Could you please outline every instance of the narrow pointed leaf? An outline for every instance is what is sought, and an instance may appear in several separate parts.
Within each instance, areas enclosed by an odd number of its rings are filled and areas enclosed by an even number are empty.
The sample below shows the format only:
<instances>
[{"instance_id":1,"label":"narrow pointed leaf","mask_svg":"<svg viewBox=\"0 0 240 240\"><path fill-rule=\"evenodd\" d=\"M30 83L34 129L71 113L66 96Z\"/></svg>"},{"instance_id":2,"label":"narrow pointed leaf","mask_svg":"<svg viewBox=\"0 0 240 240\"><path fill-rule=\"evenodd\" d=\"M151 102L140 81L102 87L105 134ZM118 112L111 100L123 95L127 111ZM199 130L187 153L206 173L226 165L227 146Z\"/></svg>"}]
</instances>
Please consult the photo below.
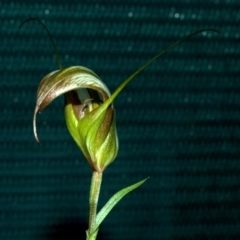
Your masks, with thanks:
<instances>
[{"instance_id":1,"label":"narrow pointed leaf","mask_svg":"<svg viewBox=\"0 0 240 240\"><path fill-rule=\"evenodd\" d=\"M143 180L125 188L121 190L112 196L109 200L99 212L97 215L96 220L96 224L95 229L99 228L100 225L105 218L115 205L127 194L137 188L145 182L148 178L147 178Z\"/></svg>"}]
</instances>

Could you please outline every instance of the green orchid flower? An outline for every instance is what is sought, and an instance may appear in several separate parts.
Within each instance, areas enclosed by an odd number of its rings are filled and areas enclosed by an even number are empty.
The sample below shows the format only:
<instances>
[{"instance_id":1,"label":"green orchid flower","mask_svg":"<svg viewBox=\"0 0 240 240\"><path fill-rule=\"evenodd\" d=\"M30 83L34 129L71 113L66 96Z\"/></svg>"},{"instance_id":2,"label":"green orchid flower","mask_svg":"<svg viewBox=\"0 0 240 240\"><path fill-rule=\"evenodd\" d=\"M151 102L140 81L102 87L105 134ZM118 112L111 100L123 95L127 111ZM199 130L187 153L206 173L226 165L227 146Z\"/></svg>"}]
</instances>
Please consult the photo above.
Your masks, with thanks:
<instances>
[{"instance_id":1,"label":"green orchid flower","mask_svg":"<svg viewBox=\"0 0 240 240\"><path fill-rule=\"evenodd\" d=\"M36 126L36 114L41 111L53 101L54 99L63 94L65 95L65 117L68 129L75 142L81 150L94 171L101 172L112 162L113 162L118 152L119 147L116 127L115 112L112 102L129 82L155 60L174 47L192 36L204 31L212 31L217 32L216 30L206 29L194 33L184 38L179 40L162 51L140 68L122 83L115 91L111 97L111 95L107 87L97 75L91 70L85 67L79 66L73 66L65 69L54 71L47 75L40 83L37 93L37 101L34 114L33 126L35 137L38 141Z\"/></svg>"},{"instance_id":2,"label":"green orchid flower","mask_svg":"<svg viewBox=\"0 0 240 240\"><path fill-rule=\"evenodd\" d=\"M108 105L101 107L110 97L110 93L107 87L95 73L89 69L81 66L73 66L62 70L52 72L42 79L39 85L37 93L37 101L34 113L33 124L35 138L38 140L36 125L36 114L41 111L51 103L54 99L63 94L65 97L65 107L64 107L66 123L69 131L74 140L83 153L93 170L101 173L115 158L118 152L118 139L115 118L115 110L112 103Z\"/></svg>"}]
</instances>

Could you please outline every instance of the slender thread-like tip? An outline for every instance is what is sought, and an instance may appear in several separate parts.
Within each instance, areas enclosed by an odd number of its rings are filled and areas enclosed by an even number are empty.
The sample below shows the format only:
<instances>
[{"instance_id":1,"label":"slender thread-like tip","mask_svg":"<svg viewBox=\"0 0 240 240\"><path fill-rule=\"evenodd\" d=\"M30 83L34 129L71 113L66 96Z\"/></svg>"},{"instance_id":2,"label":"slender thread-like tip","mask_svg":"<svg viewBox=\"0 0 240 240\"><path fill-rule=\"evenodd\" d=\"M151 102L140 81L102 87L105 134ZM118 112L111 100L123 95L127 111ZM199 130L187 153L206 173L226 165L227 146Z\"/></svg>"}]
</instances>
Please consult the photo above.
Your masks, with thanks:
<instances>
[{"instance_id":1,"label":"slender thread-like tip","mask_svg":"<svg viewBox=\"0 0 240 240\"><path fill-rule=\"evenodd\" d=\"M36 116L38 112L37 107L36 107L34 112L33 121L33 130L35 138L38 143L40 143L37 133L36 120Z\"/></svg>"},{"instance_id":2,"label":"slender thread-like tip","mask_svg":"<svg viewBox=\"0 0 240 240\"><path fill-rule=\"evenodd\" d=\"M24 21L19 25L19 29L27 22L32 21L36 21L43 26L45 30L46 30L52 44L54 50L54 54L57 60L59 68L62 69L63 69L62 64L61 62L59 53L57 47L53 38L50 32L43 22L37 18L31 18L27 19Z\"/></svg>"}]
</instances>

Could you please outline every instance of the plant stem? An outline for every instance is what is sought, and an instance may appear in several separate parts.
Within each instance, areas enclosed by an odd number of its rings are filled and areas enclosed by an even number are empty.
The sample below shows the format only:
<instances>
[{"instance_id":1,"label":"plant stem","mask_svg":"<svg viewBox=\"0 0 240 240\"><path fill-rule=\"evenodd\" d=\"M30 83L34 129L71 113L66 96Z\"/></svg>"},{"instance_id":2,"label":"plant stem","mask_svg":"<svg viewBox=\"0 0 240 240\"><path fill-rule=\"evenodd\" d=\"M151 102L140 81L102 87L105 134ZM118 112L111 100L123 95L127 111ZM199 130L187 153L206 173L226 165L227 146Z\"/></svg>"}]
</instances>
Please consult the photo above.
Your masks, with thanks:
<instances>
[{"instance_id":1,"label":"plant stem","mask_svg":"<svg viewBox=\"0 0 240 240\"><path fill-rule=\"evenodd\" d=\"M89 227L88 232L89 238L86 239L90 240L94 240L96 239L98 230L94 233L93 231L96 223L97 207L99 196L102 179L102 173L100 172L93 171L92 180L91 179L90 195L89 202L90 206L89 223Z\"/></svg>"}]
</instances>

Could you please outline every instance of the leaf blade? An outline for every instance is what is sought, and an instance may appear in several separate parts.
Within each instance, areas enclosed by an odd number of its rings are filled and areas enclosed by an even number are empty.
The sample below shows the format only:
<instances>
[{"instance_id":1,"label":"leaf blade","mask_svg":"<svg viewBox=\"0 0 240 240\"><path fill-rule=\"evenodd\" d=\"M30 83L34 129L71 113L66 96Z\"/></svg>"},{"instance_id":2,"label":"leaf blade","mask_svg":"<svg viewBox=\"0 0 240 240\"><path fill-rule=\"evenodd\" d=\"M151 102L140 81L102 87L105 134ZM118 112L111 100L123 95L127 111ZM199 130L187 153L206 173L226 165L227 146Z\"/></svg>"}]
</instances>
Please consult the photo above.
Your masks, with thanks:
<instances>
[{"instance_id":1,"label":"leaf blade","mask_svg":"<svg viewBox=\"0 0 240 240\"><path fill-rule=\"evenodd\" d=\"M140 181L134 184L122 189L113 195L109 200L102 208L97 215L96 220L96 222L95 229L99 228L100 225L105 218L112 209L124 196L140 186L145 182L148 178L145 179Z\"/></svg>"}]
</instances>

